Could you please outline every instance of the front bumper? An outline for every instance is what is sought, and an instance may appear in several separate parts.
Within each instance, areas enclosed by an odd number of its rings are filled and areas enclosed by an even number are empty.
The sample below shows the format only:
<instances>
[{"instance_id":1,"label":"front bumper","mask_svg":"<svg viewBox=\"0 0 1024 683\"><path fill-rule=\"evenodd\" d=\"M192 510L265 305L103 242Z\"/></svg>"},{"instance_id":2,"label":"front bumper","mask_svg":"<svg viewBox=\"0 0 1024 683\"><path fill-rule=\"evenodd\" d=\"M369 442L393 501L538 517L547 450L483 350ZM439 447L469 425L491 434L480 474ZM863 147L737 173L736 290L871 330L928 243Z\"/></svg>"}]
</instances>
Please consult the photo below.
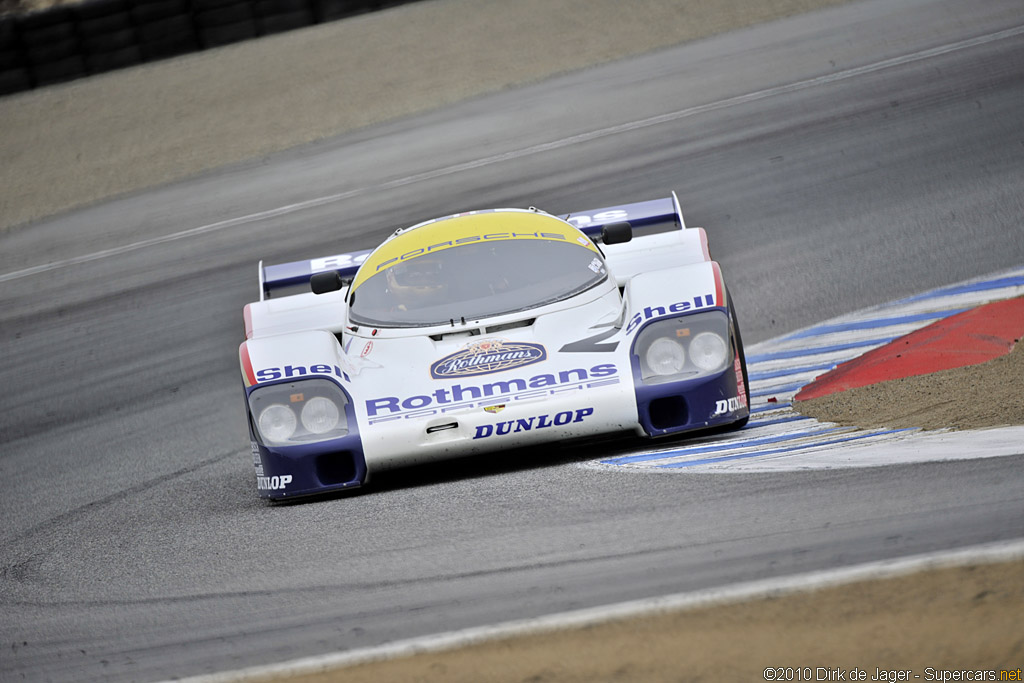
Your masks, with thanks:
<instances>
[{"instance_id":1,"label":"front bumper","mask_svg":"<svg viewBox=\"0 0 1024 683\"><path fill-rule=\"evenodd\" d=\"M279 500L357 488L366 482L367 469L358 435L351 434L341 438L317 443L279 447L269 447L252 440L252 448L258 492L261 497Z\"/></svg>"}]
</instances>

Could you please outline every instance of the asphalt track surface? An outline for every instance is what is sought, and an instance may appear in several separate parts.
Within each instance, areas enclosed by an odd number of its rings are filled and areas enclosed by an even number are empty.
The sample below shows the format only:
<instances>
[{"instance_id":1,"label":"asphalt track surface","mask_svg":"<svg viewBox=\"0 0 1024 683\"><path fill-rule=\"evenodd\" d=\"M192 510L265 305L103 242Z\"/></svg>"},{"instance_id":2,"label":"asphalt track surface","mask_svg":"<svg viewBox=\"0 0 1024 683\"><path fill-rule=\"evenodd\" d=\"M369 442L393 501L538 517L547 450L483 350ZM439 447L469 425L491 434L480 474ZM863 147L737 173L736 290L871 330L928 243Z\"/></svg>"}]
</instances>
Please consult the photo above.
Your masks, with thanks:
<instances>
[{"instance_id":1,"label":"asphalt track surface","mask_svg":"<svg viewBox=\"0 0 1024 683\"><path fill-rule=\"evenodd\" d=\"M1024 456L809 473L664 476L583 468L595 448L499 455L381 476L362 494L291 506L268 506L256 498L245 433L236 355L243 304L256 296L256 260L277 262L372 246L394 228L463 209L530 204L560 212L652 198L677 190L689 225L704 225L737 301L747 343L761 341L836 315L1024 263L1024 15L1019 0L864 2L740 31L498 94L82 210L0 236L0 278L2 542L0 673L5 680L146 680L226 670L555 612L1024 536Z\"/></svg>"}]
</instances>

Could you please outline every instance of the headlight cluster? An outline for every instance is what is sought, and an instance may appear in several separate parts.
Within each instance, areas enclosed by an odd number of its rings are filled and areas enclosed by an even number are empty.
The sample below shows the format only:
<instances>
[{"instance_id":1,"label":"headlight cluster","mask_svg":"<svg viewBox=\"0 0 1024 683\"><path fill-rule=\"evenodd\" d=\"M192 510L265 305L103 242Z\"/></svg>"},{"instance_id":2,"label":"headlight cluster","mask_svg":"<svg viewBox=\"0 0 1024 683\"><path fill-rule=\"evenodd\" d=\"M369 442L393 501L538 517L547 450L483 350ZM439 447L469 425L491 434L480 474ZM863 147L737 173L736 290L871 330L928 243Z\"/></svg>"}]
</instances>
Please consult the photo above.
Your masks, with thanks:
<instances>
[{"instance_id":1,"label":"headlight cluster","mask_svg":"<svg viewBox=\"0 0 1024 683\"><path fill-rule=\"evenodd\" d=\"M273 445L291 445L321 441L339 437L349 433L345 411L347 400L343 392L331 380L312 378L295 382L279 384L256 389L249 396L250 409L260 436L264 442Z\"/></svg>"},{"instance_id":2,"label":"headlight cluster","mask_svg":"<svg viewBox=\"0 0 1024 683\"><path fill-rule=\"evenodd\" d=\"M715 311L657 321L647 326L639 334L633 346L633 353L639 358L642 378L645 383L652 384L694 378L723 371L730 360L729 327L728 317L723 313Z\"/></svg>"}]
</instances>

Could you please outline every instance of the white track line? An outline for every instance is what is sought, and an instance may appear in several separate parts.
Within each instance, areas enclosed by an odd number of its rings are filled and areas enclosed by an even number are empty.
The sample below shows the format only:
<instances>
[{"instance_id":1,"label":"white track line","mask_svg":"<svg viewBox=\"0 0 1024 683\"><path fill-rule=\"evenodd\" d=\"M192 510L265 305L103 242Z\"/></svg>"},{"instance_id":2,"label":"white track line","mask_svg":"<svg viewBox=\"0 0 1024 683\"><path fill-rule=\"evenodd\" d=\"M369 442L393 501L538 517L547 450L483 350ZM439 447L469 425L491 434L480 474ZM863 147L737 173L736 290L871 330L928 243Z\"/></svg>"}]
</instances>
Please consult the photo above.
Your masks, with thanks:
<instances>
[{"instance_id":1,"label":"white track line","mask_svg":"<svg viewBox=\"0 0 1024 683\"><path fill-rule=\"evenodd\" d=\"M603 138L676 121L689 117L833 83L947 54L1024 34L1024 25L1013 28L924 50L823 76L804 80L642 119L470 161L385 182L373 187L359 188L217 222L167 235L11 272L0 275L0 283L98 260L145 248L280 216L341 201L375 191L392 190L423 181L430 180Z\"/></svg>"},{"instance_id":2,"label":"white track line","mask_svg":"<svg viewBox=\"0 0 1024 683\"><path fill-rule=\"evenodd\" d=\"M378 646L298 659L286 662L176 680L180 683L231 683L276 677L328 672L339 668L419 654L445 651L501 639L571 628L580 628L623 619L661 614L675 611L735 603L769 597L775 598L863 581L898 577L921 571L1024 559L1024 539L987 544L769 579L739 583L727 586L626 602L591 608L408 639Z\"/></svg>"}]
</instances>

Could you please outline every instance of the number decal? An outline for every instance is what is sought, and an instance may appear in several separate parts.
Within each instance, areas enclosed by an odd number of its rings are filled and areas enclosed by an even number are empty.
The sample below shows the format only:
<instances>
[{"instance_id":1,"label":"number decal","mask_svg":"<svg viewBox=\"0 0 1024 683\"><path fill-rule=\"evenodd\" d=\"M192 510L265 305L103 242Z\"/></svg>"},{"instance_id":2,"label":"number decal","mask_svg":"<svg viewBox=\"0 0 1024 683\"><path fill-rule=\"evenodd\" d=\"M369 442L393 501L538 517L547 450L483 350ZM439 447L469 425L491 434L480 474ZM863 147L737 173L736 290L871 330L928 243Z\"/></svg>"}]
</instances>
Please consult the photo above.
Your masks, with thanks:
<instances>
[{"instance_id":1,"label":"number decal","mask_svg":"<svg viewBox=\"0 0 1024 683\"><path fill-rule=\"evenodd\" d=\"M599 343L617 333L619 329L612 323L596 326L589 329L598 329L602 327L610 328L590 337L566 344L559 350L562 352L611 352L615 351L619 343L618 341L606 343Z\"/></svg>"}]
</instances>

